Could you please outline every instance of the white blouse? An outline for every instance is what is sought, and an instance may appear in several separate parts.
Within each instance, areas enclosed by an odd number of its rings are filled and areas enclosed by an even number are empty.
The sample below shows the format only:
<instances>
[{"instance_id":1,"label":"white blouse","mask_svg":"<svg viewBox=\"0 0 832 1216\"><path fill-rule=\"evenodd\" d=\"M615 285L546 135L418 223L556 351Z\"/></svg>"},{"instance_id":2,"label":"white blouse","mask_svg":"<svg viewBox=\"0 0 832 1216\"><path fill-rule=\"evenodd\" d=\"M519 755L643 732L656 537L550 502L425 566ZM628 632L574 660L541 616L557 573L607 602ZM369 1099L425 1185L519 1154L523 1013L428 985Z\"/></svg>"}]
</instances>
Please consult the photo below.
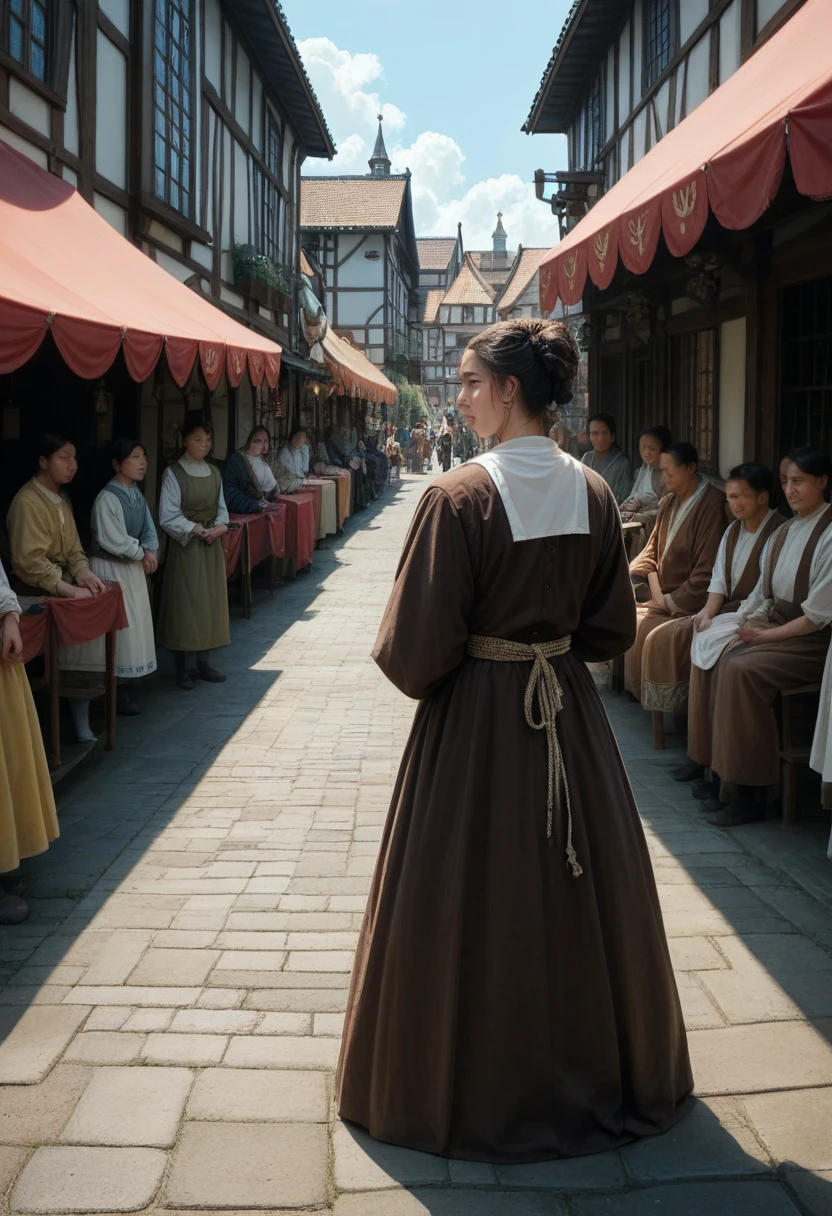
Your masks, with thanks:
<instances>
[{"instance_id":1,"label":"white blouse","mask_svg":"<svg viewBox=\"0 0 832 1216\"><path fill-rule=\"evenodd\" d=\"M164 531L173 539L185 547L196 524L192 521L187 519L182 512L182 496L180 486L171 467L165 469L162 480L159 509L159 522ZM184 455L177 461L189 476L198 477L205 477L212 475L212 467L205 461L194 461ZM220 478L218 507L217 514L211 525L228 525L229 516L225 502L222 483Z\"/></svg>"},{"instance_id":2,"label":"white blouse","mask_svg":"<svg viewBox=\"0 0 832 1216\"><path fill-rule=\"evenodd\" d=\"M808 619L820 629L832 623L832 525L826 529L817 546L810 568L810 591L801 608ZM825 504L810 516L795 520L790 526L772 578L773 597L789 601L793 599L795 582L803 552L820 515L827 508ZM739 615L743 623L753 617L770 618L774 608L774 600L765 598L763 590L762 574L753 592L740 606Z\"/></svg>"},{"instance_id":3,"label":"white blouse","mask_svg":"<svg viewBox=\"0 0 832 1216\"><path fill-rule=\"evenodd\" d=\"M273 472L265 458L261 455L252 455L246 452L246 457L250 464L260 490L268 496L277 486L277 482Z\"/></svg>"},{"instance_id":4,"label":"white blouse","mask_svg":"<svg viewBox=\"0 0 832 1216\"><path fill-rule=\"evenodd\" d=\"M751 532L743 523L734 551L731 570L731 587L736 588L744 572L748 560L754 547L759 532ZM711 582L708 589L709 594L727 595L726 567L725 567L728 538L731 532L730 526L721 540L713 569ZM770 509L758 527L764 529L774 511ZM761 569L770 542L766 541L761 559Z\"/></svg>"},{"instance_id":5,"label":"white blouse","mask_svg":"<svg viewBox=\"0 0 832 1216\"><path fill-rule=\"evenodd\" d=\"M298 448L287 443L280 452L278 459L279 463L295 477L303 479L308 475L310 454L308 446L304 444Z\"/></svg>"}]
</instances>

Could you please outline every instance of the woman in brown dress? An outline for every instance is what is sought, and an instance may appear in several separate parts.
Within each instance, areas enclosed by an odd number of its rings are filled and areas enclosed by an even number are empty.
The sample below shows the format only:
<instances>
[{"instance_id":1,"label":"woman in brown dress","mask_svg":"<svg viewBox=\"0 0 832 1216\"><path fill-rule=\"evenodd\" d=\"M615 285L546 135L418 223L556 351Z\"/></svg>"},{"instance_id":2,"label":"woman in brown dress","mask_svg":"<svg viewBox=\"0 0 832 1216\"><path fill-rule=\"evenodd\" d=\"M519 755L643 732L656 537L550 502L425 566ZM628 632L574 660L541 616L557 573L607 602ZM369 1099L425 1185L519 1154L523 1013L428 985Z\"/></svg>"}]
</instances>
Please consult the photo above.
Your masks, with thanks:
<instances>
[{"instance_id":1,"label":"woman in brown dress","mask_svg":"<svg viewBox=\"0 0 832 1216\"><path fill-rule=\"evenodd\" d=\"M651 599L639 607L637 639L625 660L625 688L648 711L685 713L688 693L690 638L681 644L673 632L667 633L672 621L695 615L704 607L721 538L728 524L725 494L699 472L699 456L692 444L681 442L670 446L660 457L667 494L660 503L655 524L646 548L629 564L633 579L647 581Z\"/></svg>"},{"instance_id":2,"label":"woman in brown dress","mask_svg":"<svg viewBox=\"0 0 832 1216\"><path fill-rule=\"evenodd\" d=\"M527 1162L607 1150L670 1128L687 1108L692 1084L684 1029L647 847L615 739L586 663L623 654L635 635L635 608L616 504L605 482L546 439L546 406L569 402L579 351L562 323L519 319L494 326L472 340L462 360L459 408L477 435L499 437L499 447L437 479L422 498L409 534L373 658L404 694L420 700L383 836L352 979L338 1079L339 1113L381 1140L456 1158L494 1162Z\"/></svg>"}]
</instances>

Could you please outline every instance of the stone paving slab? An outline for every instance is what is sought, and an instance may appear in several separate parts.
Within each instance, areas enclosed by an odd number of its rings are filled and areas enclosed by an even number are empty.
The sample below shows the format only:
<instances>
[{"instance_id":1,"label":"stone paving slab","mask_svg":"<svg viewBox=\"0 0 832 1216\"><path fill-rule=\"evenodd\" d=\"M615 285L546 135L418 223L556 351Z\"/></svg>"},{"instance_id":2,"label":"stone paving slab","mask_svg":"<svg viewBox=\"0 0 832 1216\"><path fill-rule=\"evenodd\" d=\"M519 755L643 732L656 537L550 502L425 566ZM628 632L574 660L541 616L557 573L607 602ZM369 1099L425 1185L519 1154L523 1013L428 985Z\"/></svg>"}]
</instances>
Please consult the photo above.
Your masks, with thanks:
<instances>
[{"instance_id":1,"label":"stone paving slab","mask_svg":"<svg viewBox=\"0 0 832 1216\"><path fill-rule=\"evenodd\" d=\"M666 753L652 750L648 716L620 696L602 693L635 788L657 879L701 1101L671 1133L598 1156L519 1167L452 1161L377 1144L333 1115L333 1091L351 964L391 790L415 707L386 682L368 656L416 501L429 481L413 477L317 551L312 572L257 598L251 620L233 619L234 644L223 689L200 686L190 700L175 687L164 653L160 675L146 687L146 714L119 725L118 752L99 756L60 790L61 839L22 868L33 916L0 940L0 1050L0 1186L51 1209L60 1170L71 1167L70 1207L113 1215L138 1202L149 1216L191 1212L333 1211L340 1216L639 1216L652 1210L674 1216L820 1216L832 1211L827 1131L832 1119L832 879L820 826L802 819L792 833L765 822L725 833L703 822L689 790L669 779L681 740L669 733Z\"/></svg>"}]
</instances>

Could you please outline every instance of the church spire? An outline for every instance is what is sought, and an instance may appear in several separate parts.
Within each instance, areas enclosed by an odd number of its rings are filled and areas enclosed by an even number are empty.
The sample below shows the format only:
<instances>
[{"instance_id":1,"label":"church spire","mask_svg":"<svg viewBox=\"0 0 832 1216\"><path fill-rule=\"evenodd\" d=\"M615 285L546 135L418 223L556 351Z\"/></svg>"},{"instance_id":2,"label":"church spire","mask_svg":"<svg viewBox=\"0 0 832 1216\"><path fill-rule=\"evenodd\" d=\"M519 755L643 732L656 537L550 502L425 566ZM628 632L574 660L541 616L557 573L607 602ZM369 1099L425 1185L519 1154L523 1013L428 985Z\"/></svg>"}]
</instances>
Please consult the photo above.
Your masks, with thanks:
<instances>
[{"instance_id":1,"label":"church spire","mask_svg":"<svg viewBox=\"0 0 832 1216\"><path fill-rule=\"evenodd\" d=\"M377 137L373 153L369 161L371 175L377 177L390 177L391 163L387 154L383 136L382 125L383 115L379 113L378 118L379 125Z\"/></svg>"},{"instance_id":2,"label":"church spire","mask_svg":"<svg viewBox=\"0 0 832 1216\"><path fill-rule=\"evenodd\" d=\"M497 225L492 235L494 253L505 253L507 250L507 234L502 223L502 212L498 212L497 219Z\"/></svg>"}]
</instances>

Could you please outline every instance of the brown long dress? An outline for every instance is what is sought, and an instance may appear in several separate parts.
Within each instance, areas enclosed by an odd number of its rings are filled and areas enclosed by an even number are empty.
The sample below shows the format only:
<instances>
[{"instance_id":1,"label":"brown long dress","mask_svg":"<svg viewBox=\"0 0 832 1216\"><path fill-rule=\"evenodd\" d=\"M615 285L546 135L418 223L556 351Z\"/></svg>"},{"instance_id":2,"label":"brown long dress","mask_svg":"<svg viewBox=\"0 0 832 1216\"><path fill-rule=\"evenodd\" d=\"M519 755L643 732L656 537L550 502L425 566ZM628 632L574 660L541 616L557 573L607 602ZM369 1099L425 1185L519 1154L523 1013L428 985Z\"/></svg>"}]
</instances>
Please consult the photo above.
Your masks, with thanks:
<instances>
[{"instance_id":1,"label":"brown long dress","mask_svg":"<svg viewBox=\"0 0 832 1216\"><path fill-rule=\"evenodd\" d=\"M600 477L586 469L590 532L514 543L502 501L485 469L470 463L438 479L422 499L408 538L373 656L387 676L419 704L390 808L353 971L337 1085L340 1116L366 1127L376 1139L456 1158L495 1162L527 1162L606 1150L667 1129L687 1110L692 1084L685 1034L647 847L620 754L586 662L623 654L634 635L634 602L615 499ZM535 644L572 635L572 651L553 661L564 695L557 723L571 795L575 849L584 873L576 879L565 862L565 823L556 815L551 841L546 836L547 750L545 732L529 729L523 711L531 665L488 661L465 656L471 634Z\"/></svg>"},{"instance_id":2,"label":"brown long dress","mask_svg":"<svg viewBox=\"0 0 832 1216\"><path fill-rule=\"evenodd\" d=\"M645 577L652 572L657 572L662 592L672 596L677 613L672 614L662 609L645 606L639 608L636 641L625 657L625 688L644 705L644 681L643 658L646 642L652 632L678 617L694 615L704 607L719 545L728 523L725 513L725 494L711 483L706 486L669 543L667 539L679 499L675 494L668 494L660 503L655 526L645 549L630 565L631 574ZM650 709L671 708L667 703L651 704ZM660 674L655 683L664 683Z\"/></svg>"},{"instance_id":3,"label":"brown long dress","mask_svg":"<svg viewBox=\"0 0 832 1216\"><path fill-rule=\"evenodd\" d=\"M645 710L684 714L688 712L691 677L691 646L694 634L694 614L669 619L652 630L645 640L642 658L642 705ZM741 533L742 521L737 520L729 527L726 545L726 569L727 597L720 614L736 611L743 599L751 594L759 578L762 553L769 538L786 520L775 511L761 528L735 588L732 588L732 566L736 545Z\"/></svg>"}]
</instances>

